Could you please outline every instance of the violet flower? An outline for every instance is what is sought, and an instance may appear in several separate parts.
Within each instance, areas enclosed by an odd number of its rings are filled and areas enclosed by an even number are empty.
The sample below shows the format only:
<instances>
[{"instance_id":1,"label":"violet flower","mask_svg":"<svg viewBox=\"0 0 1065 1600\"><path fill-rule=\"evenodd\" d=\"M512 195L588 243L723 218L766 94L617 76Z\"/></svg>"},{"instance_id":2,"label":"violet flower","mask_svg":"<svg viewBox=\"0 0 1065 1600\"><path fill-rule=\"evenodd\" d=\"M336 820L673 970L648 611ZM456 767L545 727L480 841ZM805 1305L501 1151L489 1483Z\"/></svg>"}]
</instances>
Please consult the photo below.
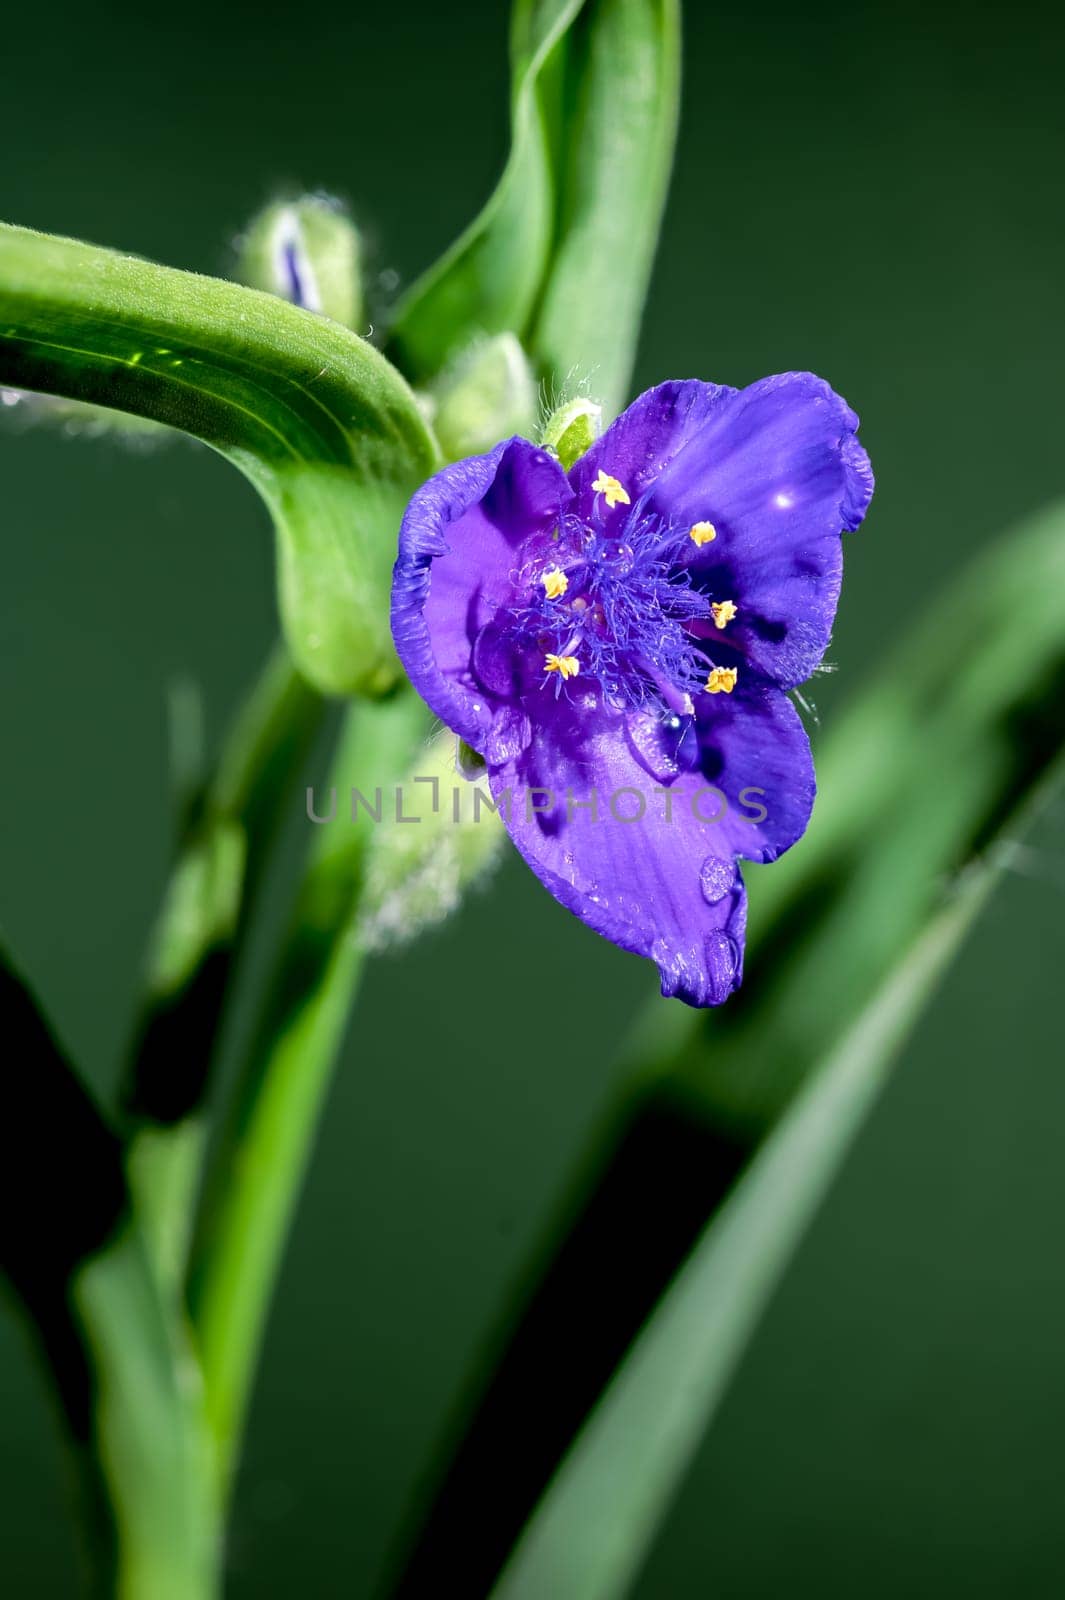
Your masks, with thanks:
<instances>
[{"instance_id":1,"label":"violet flower","mask_svg":"<svg viewBox=\"0 0 1065 1600\"><path fill-rule=\"evenodd\" d=\"M416 493L403 520L393 586L392 623L396 647L413 684L434 712L485 759L493 794L517 848L554 896L603 936L658 963L663 994L697 1005L720 1004L741 979L746 900L736 858L771 862L805 831L816 789L808 737L787 692L811 676L828 644L841 583L841 530L858 527L874 485L867 456L855 438L857 417L826 383L807 373L766 378L742 391L695 381L666 383L643 394L565 474L554 456L519 437L442 470Z\"/></svg>"}]
</instances>

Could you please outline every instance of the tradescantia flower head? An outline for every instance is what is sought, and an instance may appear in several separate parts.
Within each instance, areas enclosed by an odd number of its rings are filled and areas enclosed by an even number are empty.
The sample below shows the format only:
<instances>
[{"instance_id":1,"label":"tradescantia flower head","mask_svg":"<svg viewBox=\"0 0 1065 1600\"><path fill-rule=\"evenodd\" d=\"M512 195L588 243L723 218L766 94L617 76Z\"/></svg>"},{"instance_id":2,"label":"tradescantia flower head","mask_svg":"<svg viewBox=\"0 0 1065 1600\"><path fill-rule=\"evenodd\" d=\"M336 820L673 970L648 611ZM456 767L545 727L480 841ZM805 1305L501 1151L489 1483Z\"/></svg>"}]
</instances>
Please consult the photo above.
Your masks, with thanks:
<instances>
[{"instance_id":1,"label":"tradescantia flower head","mask_svg":"<svg viewBox=\"0 0 1065 1600\"><path fill-rule=\"evenodd\" d=\"M486 760L493 795L519 851L556 898L601 934L657 963L663 992L696 1005L720 1004L741 980L746 898L736 859L770 862L802 836L816 791L807 734L787 693L814 672L828 643L841 583L841 533L861 523L874 487L868 458L856 439L857 417L827 384L810 374L791 372L738 390L695 381L666 383L643 394L565 474L555 456L518 437L440 472L416 493L403 520L393 586L392 624L397 650L415 687L433 710Z\"/></svg>"}]
</instances>

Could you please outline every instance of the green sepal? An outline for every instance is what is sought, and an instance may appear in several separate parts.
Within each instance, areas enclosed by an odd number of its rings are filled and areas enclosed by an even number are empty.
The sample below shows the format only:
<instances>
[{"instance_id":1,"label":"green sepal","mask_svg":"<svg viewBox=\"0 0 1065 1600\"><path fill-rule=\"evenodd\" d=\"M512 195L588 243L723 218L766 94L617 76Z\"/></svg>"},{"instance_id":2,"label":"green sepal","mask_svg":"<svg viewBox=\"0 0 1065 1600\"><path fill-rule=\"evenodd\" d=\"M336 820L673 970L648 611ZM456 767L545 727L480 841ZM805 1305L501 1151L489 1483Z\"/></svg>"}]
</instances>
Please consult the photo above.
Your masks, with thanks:
<instances>
[{"instance_id":1,"label":"green sepal","mask_svg":"<svg viewBox=\"0 0 1065 1600\"><path fill-rule=\"evenodd\" d=\"M557 456L564 470L568 472L575 463L591 446L602 433L602 406L596 401L584 397L574 399L562 405L551 414L542 431L541 442Z\"/></svg>"}]
</instances>

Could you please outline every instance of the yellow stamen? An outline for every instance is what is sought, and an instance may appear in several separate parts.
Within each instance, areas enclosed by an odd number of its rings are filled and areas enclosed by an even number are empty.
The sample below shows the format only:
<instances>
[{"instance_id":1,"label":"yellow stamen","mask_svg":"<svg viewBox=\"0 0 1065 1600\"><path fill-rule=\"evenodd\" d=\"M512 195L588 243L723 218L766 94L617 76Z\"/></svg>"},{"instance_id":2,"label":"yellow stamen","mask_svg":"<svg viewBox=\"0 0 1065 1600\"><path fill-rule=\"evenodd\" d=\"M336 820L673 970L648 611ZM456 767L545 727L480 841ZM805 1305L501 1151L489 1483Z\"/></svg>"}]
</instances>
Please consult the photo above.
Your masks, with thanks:
<instances>
[{"instance_id":1,"label":"yellow stamen","mask_svg":"<svg viewBox=\"0 0 1065 1600\"><path fill-rule=\"evenodd\" d=\"M576 676L579 671L579 662L576 656L562 656L548 652L545 658L545 670L549 673L558 672L563 680Z\"/></svg>"},{"instance_id":2,"label":"yellow stamen","mask_svg":"<svg viewBox=\"0 0 1065 1600\"><path fill-rule=\"evenodd\" d=\"M591 486L593 491L604 495L608 508L612 508L618 504L627 505L631 503L629 494L615 477L611 476L600 469Z\"/></svg>"},{"instance_id":3,"label":"yellow stamen","mask_svg":"<svg viewBox=\"0 0 1065 1600\"><path fill-rule=\"evenodd\" d=\"M568 586L568 579L565 573L557 566L553 566L545 571L541 576L546 598L550 600L558 599L566 593Z\"/></svg>"},{"instance_id":4,"label":"yellow stamen","mask_svg":"<svg viewBox=\"0 0 1065 1600\"><path fill-rule=\"evenodd\" d=\"M719 630L723 630L726 625L737 615L737 606L730 600L717 603L711 603L711 611L715 625Z\"/></svg>"},{"instance_id":5,"label":"yellow stamen","mask_svg":"<svg viewBox=\"0 0 1065 1600\"><path fill-rule=\"evenodd\" d=\"M714 667L710 672L705 688L706 692L713 694L724 692L730 694L734 689L738 676L738 669Z\"/></svg>"},{"instance_id":6,"label":"yellow stamen","mask_svg":"<svg viewBox=\"0 0 1065 1600\"><path fill-rule=\"evenodd\" d=\"M716 539L716 530L713 524L707 521L699 521L690 528L689 535L698 548Z\"/></svg>"}]
</instances>

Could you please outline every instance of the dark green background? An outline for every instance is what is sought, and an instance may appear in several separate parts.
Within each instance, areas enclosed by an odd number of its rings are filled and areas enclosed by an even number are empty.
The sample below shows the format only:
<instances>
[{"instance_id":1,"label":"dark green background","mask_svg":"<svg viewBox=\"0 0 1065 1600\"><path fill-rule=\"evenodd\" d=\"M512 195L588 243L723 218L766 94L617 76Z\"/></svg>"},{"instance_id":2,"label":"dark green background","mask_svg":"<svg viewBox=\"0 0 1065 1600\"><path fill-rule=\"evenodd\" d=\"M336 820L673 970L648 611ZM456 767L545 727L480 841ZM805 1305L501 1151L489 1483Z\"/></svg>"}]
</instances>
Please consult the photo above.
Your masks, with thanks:
<instances>
[{"instance_id":1,"label":"dark green background","mask_svg":"<svg viewBox=\"0 0 1065 1600\"><path fill-rule=\"evenodd\" d=\"M817 690L824 718L974 549L1064 489L1064 26L1051 8L692 5L687 20L685 101L678 165L642 344L638 384L691 374L739 384L789 366L819 370L859 408L881 486L869 522L848 544L848 581L832 655L841 670ZM1060 817L998 898L922 1028L778 1298L644 1576L639 1597L1052 1596L1065 1588L1062 1518L1065 1286L1061 1255L1065 1094L1059 1024L1065 836ZM232 1597L368 1596L421 1468L611 1089L617 1048L655 977L572 922L515 862L443 932L373 971L331 1104L270 1331L231 1540ZM268 527L251 489L220 459L181 443L153 453L22 429L0 427L4 566L0 610L4 769L0 797L0 913L64 1036L101 1087L114 1080L146 932L164 880L170 834L164 711L166 684L185 672L203 686L215 739L274 633ZM60 3L6 18L0 215L205 271L226 270L231 239L254 208L284 184L322 185L353 200L382 268L408 277L439 251L487 193L505 148L504 5L86 7ZM12 1596L72 1596L73 1550L47 1400L14 1317L0 1319L0 1581Z\"/></svg>"}]
</instances>

